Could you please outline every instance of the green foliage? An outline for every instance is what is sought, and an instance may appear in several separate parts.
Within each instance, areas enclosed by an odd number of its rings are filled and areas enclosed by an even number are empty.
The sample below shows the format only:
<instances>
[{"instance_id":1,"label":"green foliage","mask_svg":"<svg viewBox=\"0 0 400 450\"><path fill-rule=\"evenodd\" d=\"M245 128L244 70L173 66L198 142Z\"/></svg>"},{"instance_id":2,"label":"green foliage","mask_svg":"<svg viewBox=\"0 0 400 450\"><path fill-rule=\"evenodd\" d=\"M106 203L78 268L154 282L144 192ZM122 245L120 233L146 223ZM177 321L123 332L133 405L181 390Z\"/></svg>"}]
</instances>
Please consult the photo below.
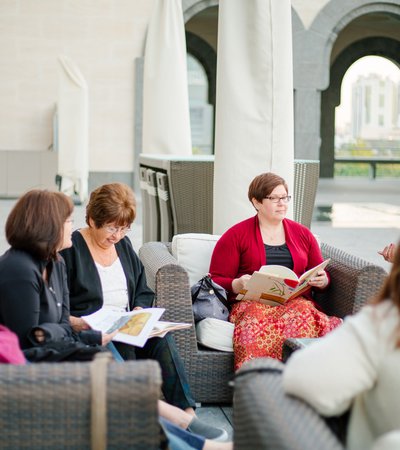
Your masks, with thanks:
<instances>
[{"instance_id":1,"label":"green foliage","mask_svg":"<svg viewBox=\"0 0 400 450\"><path fill-rule=\"evenodd\" d=\"M359 139L352 143L348 143L342 144L340 148L335 150L336 156L345 156L349 157L354 156L358 156L370 157L375 155L376 151L369 146L365 141Z\"/></svg>"},{"instance_id":2,"label":"green foliage","mask_svg":"<svg viewBox=\"0 0 400 450\"><path fill-rule=\"evenodd\" d=\"M359 139L354 142L343 143L340 147L335 149L335 157L355 158L359 157L372 158L377 157L400 158L399 141L366 141ZM372 177L372 166L368 163L335 163L334 170L334 176L345 177ZM400 163L395 163L391 164L376 164L376 178L400 178Z\"/></svg>"},{"instance_id":3,"label":"green foliage","mask_svg":"<svg viewBox=\"0 0 400 450\"><path fill-rule=\"evenodd\" d=\"M359 163L355 164L349 163L335 163L334 170L334 176L343 177L372 177L372 169L369 163ZM400 178L400 163L395 163L393 164L378 164L377 169L376 178Z\"/></svg>"}]
</instances>

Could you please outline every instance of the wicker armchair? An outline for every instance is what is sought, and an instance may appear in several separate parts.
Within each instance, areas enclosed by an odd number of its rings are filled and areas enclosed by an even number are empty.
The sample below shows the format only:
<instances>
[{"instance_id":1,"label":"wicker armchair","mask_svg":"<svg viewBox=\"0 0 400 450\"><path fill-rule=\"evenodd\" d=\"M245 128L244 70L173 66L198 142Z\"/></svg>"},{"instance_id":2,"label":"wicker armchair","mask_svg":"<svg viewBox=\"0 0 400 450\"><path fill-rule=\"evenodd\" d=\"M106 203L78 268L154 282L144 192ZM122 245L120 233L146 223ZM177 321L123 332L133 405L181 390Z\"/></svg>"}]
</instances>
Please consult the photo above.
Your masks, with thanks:
<instances>
[{"instance_id":1,"label":"wicker armchair","mask_svg":"<svg viewBox=\"0 0 400 450\"><path fill-rule=\"evenodd\" d=\"M343 450L344 446L337 436L322 417L309 406L300 400L285 394L282 385L282 371L284 364L278 361L266 358L246 362L236 374L234 386L233 418L235 433L235 450L257 449L262 450L301 450L310 449ZM331 427L334 423L336 431L341 437L345 436L345 420L338 419L335 423L331 420Z\"/></svg>"},{"instance_id":2,"label":"wicker armchair","mask_svg":"<svg viewBox=\"0 0 400 450\"><path fill-rule=\"evenodd\" d=\"M0 364L0 410L1 448L39 450L69 449L83 450L91 448L91 401L91 384L90 369L91 363L41 363L19 366ZM107 449L129 448L146 450L159 448L160 438L157 403L160 393L161 379L159 365L153 361L134 361L123 363L110 363L107 368L107 401L106 405L107 417Z\"/></svg>"},{"instance_id":3,"label":"wicker armchair","mask_svg":"<svg viewBox=\"0 0 400 450\"><path fill-rule=\"evenodd\" d=\"M332 280L331 288L324 296L318 299L327 313L341 317L356 312L368 298L379 289L386 275L384 269L326 244L322 244L322 252L325 258L331 258L329 269ZM188 274L172 255L170 244L158 242L148 242L141 247L138 253L145 268L148 284L156 292L156 306L167 308L162 318L167 320L193 323L193 317ZM174 334L178 348L183 359L193 393L197 402L212 403L227 403L232 401L232 390L228 384L233 376L233 355L229 353L207 350L198 346L194 327L190 329L180 331Z\"/></svg>"}]
</instances>

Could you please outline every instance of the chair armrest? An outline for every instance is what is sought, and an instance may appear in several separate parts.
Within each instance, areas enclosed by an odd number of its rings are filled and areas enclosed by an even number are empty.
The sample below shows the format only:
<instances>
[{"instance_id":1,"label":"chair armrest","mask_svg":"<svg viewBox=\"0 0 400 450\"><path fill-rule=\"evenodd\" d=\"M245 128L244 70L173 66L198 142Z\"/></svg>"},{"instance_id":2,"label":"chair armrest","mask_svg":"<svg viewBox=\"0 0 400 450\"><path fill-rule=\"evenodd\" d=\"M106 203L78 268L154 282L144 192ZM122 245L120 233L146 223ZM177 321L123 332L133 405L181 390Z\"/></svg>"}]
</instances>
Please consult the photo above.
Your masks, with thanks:
<instances>
[{"instance_id":1,"label":"chair armrest","mask_svg":"<svg viewBox=\"0 0 400 450\"><path fill-rule=\"evenodd\" d=\"M187 272L170 253L167 244L159 242L150 242L143 245L139 251L140 258L145 268L150 286L154 289L156 296L156 306L167 308L162 318L166 320L192 323L192 328L173 332L179 353L184 363L190 386L194 396L197 402L212 403L232 403L232 390L228 383L231 379L233 374L233 353L215 351L198 347L194 322L189 277Z\"/></svg>"},{"instance_id":2,"label":"chair armrest","mask_svg":"<svg viewBox=\"0 0 400 450\"><path fill-rule=\"evenodd\" d=\"M197 351L197 339L196 339L190 287L188 273L177 261L169 251L168 247L165 243L159 242L147 242L139 249L139 256L144 266L148 283L156 294L155 303L157 307L165 308L166 310L162 317L163 320L179 322L185 322L194 324L192 328L174 333L174 337L177 342L181 352L183 348L187 348L188 341L190 344L190 351Z\"/></svg>"},{"instance_id":3,"label":"chair armrest","mask_svg":"<svg viewBox=\"0 0 400 450\"><path fill-rule=\"evenodd\" d=\"M250 361L244 364L236 374L234 384L233 412L235 436L235 450L246 450L252 448L260 450L274 449L287 450L322 449L327 450L342 450L343 446L321 416L305 402L285 394L282 384L282 372L284 365L279 361L267 358L263 358Z\"/></svg>"},{"instance_id":4,"label":"chair armrest","mask_svg":"<svg viewBox=\"0 0 400 450\"><path fill-rule=\"evenodd\" d=\"M155 302L156 306L166 308L163 318L165 320L194 323L191 294L188 275L185 269L179 265L177 261L170 252L167 244L160 242L150 242L143 245L139 251L139 256L144 266L148 284L154 291L156 295Z\"/></svg>"},{"instance_id":5,"label":"chair armrest","mask_svg":"<svg viewBox=\"0 0 400 450\"><path fill-rule=\"evenodd\" d=\"M342 317L356 312L374 295L378 292L387 276L387 272L381 267L322 242L321 249L324 259L332 258L327 268L331 276L331 283L329 287L325 292L316 294L315 298L317 302L327 314Z\"/></svg>"},{"instance_id":6,"label":"chair armrest","mask_svg":"<svg viewBox=\"0 0 400 450\"><path fill-rule=\"evenodd\" d=\"M156 290L155 283L156 274L160 268L168 264L178 264L177 260L173 257L170 251L170 243L156 242L150 242L143 244L139 250L139 257L143 264L145 269L146 277L148 286L154 291Z\"/></svg>"},{"instance_id":7,"label":"chair armrest","mask_svg":"<svg viewBox=\"0 0 400 450\"><path fill-rule=\"evenodd\" d=\"M91 407L90 362L48 363L32 364L24 366L0 365L0 400L1 446L5 448L27 448L35 450L68 449L91 450ZM110 363L107 368L107 449L133 448L155 450L159 448L158 399L160 394L161 378L159 365L154 361L129 361L122 364L115 362Z\"/></svg>"}]
</instances>

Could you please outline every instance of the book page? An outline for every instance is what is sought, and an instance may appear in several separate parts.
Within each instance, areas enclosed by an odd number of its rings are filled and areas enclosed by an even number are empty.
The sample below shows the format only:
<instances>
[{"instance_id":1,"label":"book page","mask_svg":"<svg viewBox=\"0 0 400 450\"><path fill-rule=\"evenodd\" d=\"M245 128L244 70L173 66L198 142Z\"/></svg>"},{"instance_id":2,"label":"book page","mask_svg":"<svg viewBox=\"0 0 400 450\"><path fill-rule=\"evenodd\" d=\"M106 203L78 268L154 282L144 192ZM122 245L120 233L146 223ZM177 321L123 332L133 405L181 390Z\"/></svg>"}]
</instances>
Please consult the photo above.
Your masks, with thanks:
<instances>
[{"instance_id":1,"label":"book page","mask_svg":"<svg viewBox=\"0 0 400 450\"><path fill-rule=\"evenodd\" d=\"M279 265L264 265L257 271L259 272L277 276L277 277L291 279L298 281L299 279L294 271L290 269L287 267Z\"/></svg>"},{"instance_id":2,"label":"book page","mask_svg":"<svg viewBox=\"0 0 400 450\"><path fill-rule=\"evenodd\" d=\"M189 323L164 322L166 321L157 321L155 324L153 329L150 334L150 337L163 337L170 331L179 330L189 328L193 325Z\"/></svg>"},{"instance_id":3,"label":"book page","mask_svg":"<svg viewBox=\"0 0 400 450\"><path fill-rule=\"evenodd\" d=\"M301 276L299 280L299 284L291 296L291 298L301 295L301 293L305 291L309 288L308 286L308 282L311 278L315 277L320 270L324 270L330 261L330 259L328 259L311 269L307 271Z\"/></svg>"},{"instance_id":4,"label":"book page","mask_svg":"<svg viewBox=\"0 0 400 450\"><path fill-rule=\"evenodd\" d=\"M280 276L276 276L272 274L255 271L247 283L246 290L241 291L236 298L238 300L257 300L255 301L268 300L277 301L281 303L289 297L298 283L296 280L283 278ZM294 287L286 283L287 279L290 283L294 283Z\"/></svg>"},{"instance_id":5,"label":"book page","mask_svg":"<svg viewBox=\"0 0 400 450\"><path fill-rule=\"evenodd\" d=\"M81 317L94 329L106 333L111 333L117 329L120 330L112 340L121 342L140 347L144 346L155 324L159 319L165 310L164 308L147 308L126 312L118 312L103 308L90 315Z\"/></svg>"},{"instance_id":6,"label":"book page","mask_svg":"<svg viewBox=\"0 0 400 450\"><path fill-rule=\"evenodd\" d=\"M300 276L299 281L300 283L306 279L308 280L315 276L318 271L320 270L324 270L330 261L330 258L328 258L315 267L310 269L304 273Z\"/></svg>"},{"instance_id":7,"label":"book page","mask_svg":"<svg viewBox=\"0 0 400 450\"><path fill-rule=\"evenodd\" d=\"M255 271L247 284L246 289L241 291L236 298L238 300L253 300L268 304L275 306L279 304L283 304L288 299L294 298L310 288L308 285L308 281L315 276L318 271L324 269L330 260L325 261L304 273L300 278L290 269L283 266L278 266L274 265L268 266L262 266L262 271Z\"/></svg>"}]
</instances>

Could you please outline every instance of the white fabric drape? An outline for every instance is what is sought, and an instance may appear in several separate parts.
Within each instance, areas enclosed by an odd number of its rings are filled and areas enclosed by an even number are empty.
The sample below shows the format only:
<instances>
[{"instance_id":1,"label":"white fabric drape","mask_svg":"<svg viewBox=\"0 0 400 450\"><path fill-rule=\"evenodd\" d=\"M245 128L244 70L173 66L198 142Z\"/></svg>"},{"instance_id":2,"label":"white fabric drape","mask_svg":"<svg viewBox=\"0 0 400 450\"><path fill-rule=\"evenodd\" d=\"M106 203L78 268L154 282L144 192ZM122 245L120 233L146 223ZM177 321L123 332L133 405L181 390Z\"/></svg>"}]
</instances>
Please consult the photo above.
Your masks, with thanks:
<instances>
[{"instance_id":1,"label":"white fabric drape","mask_svg":"<svg viewBox=\"0 0 400 450\"><path fill-rule=\"evenodd\" d=\"M88 160L89 156L88 139L88 89L86 81L76 64L72 60L65 56L59 56L58 61L59 82L57 107L58 123L58 149L59 153L58 162L58 174L62 176L61 190L70 196L77 194L81 203L88 197L88 168L89 164Z\"/></svg>"},{"instance_id":2,"label":"white fabric drape","mask_svg":"<svg viewBox=\"0 0 400 450\"><path fill-rule=\"evenodd\" d=\"M148 28L145 47L143 99L143 153L159 154L192 155L187 76L186 46L182 8L181 0L156 0L153 13Z\"/></svg>"},{"instance_id":3,"label":"white fabric drape","mask_svg":"<svg viewBox=\"0 0 400 450\"><path fill-rule=\"evenodd\" d=\"M294 159L292 46L291 13L290 0L220 0L219 6L217 82L214 190L213 232L220 235L230 226L256 213L247 198L248 184L255 176L263 172L272 171L282 176L288 183L291 191L293 185Z\"/></svg>"}]
</instances>

